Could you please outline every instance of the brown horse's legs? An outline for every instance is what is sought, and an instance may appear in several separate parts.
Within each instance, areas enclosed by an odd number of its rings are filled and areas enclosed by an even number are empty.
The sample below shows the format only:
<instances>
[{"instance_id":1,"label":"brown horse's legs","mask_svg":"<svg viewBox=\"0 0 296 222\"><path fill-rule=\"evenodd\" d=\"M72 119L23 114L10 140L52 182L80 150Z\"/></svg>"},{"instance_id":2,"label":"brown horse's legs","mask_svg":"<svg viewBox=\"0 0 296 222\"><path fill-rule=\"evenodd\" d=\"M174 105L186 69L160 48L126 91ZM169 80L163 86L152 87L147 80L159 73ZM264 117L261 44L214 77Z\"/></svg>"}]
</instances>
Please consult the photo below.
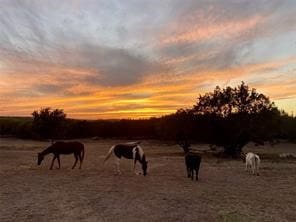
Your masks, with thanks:
<instances>
[{"instance_id":1,"label":"brown horse's legs","mask_svg":"<svg viewBox=\"0 0 296 222\"><path fill-rule=\"evenodd\" d=\"M79 157L80 163L79 169L81 169L82 163L82 157L80 152L78 156Z\"/></svg>"},{"instance_id":2,"label":"brown horse's legs","mask_svg":"<svg viewBox=\"0 0 296 222\"><path fill-rule=\"evenodd\" d=\"M60 169L61 168L60 159L59 155L57 155L57 157L59 168L57 169Z\"/></svg>"},{"instance_id":3,"label":"brown horse's legs","mask_svg":"<svg viewBox=\"0 0 296 222\"><path fill-rule=\"evenodd\" d=\"M53 157L51 165L50 170L52 170L54 164L55 158L56 160L56 155L53 156L55 157Z\"/></svg>"},{"instance_id":4,"label":"brown horse's legs","mask_svg":"<svg viewBox=\"0 0 296 222\"><path fill-rule=\"evenodd\" d=\"M75 159L74 166L73 164L72 169L74 169L77 163L78 159L77 155L75 153L74 155Z\"/></svg>"}]
</instances>

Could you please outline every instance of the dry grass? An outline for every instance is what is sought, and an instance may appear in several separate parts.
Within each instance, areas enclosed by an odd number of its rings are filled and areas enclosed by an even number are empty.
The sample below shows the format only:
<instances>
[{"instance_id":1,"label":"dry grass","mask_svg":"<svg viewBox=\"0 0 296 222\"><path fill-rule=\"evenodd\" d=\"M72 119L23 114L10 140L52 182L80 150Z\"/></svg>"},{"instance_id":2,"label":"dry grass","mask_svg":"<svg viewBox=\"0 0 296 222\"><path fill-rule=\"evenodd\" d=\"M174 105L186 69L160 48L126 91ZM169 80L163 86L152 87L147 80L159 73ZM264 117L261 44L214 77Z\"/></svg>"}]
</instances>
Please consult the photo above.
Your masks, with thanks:
<instances>
[{"instance_id":1,"label":"dry grass","mask_svg":"<svg viewBox=\"0 0 296 222\"><path fill-rule=\"evenodd\" d=\"M82 170L70 170L73 160L73 156L61 156L62 170L48 170L52 157L46 157L45 162L39 168L36 164L36 153L46 146L46 142L25 141L14 139L0 139L0 221L124 221L296 221L296 161L280 159L274 162L273 158L262 159L261 176L253 176L245 172L243 161L229 160L224 160L213 158L203 158L200 173L200 181L196 182L186 178L184 162L181 149L174 145L169 145L151 141L144 141L142 145L147 154L149 162L149 173L147 177L134 175L131 171L131 160L122 160L122 168L123 174L119 176L114 176L112 159L103 169L102 161L110 146L121 141L109 140L96 141L84 140L86 147L86 156ZM276 156L281 152L292 153L296 152L295 144L280 144L273 147L259 147L247 146L246 151L256 150L257 153ZM206 149L206 144L194 147L200 149Z\"/></svg>"}]
</instances>

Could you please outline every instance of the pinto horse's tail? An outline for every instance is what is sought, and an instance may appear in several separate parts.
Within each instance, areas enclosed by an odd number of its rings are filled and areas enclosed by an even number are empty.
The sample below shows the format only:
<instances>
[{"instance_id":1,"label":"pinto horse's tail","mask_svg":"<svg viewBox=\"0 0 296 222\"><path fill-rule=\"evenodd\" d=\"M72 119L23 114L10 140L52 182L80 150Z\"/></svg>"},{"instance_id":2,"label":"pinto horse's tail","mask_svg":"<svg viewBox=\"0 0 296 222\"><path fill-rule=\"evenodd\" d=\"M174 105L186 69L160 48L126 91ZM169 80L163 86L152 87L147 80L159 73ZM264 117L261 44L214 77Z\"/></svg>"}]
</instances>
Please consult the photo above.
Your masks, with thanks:
<instances>
[{"instance_id":1,"label":"pinto horse's tail","mask_svg":"<svg viewBox=\"0 0 296 222\"><path fill-rule=\"evenodd\" d=\"M105 162L111 157L111 155L113 152L115 145L111 147L104 160L104 164L105 166Z\"/></svg>"}]
</instances>

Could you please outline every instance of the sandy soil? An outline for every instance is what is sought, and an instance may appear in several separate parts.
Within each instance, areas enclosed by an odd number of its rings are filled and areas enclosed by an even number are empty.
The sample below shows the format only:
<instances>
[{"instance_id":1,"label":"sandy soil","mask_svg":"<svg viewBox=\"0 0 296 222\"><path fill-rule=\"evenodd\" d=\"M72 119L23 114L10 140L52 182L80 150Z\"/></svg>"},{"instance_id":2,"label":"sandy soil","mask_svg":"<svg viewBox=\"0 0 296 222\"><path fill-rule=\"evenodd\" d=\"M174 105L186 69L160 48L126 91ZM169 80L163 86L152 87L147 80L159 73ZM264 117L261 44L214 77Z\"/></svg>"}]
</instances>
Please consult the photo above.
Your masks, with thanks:
<instances>
[{"instance_id":1,"label":"sandy soil","mask_svg":"<svg viewBox=\"0 0 296 222\"><path fill-rule=\"evenodd\" d=\"M200 168L200 182L192 181L185 176L185 167L181 149L174 145L150 141L144 141L142 146L146 153L149 161L149 175L145 177L141 175L135 176L131 170L131 160L125 160L121 162L122 175L115 176L113 171L114 165L112 158L104 169L102 161L110 146L121 141L109 140L81 140L86 145L86 154L82 170L70 170L74 160L73 156L61 156L62 170L48 170L52 156L47 156L41 166L37 166L36 154L49 144L45 142L28 141L0 138L0 221L131 221L292 221L296 221L296 160L282 160L262 159L261 176L253 176L245 172L243 161L227 160L219 160L215 158L204 157ZM259 153L279 153L283 152L296 153L296 144L283 144L272 147L266 146L264 148L249 146L245 150L255 150ZM207 145L199 145L194 148L206 149Z\"/></svg>"}]
</instances>

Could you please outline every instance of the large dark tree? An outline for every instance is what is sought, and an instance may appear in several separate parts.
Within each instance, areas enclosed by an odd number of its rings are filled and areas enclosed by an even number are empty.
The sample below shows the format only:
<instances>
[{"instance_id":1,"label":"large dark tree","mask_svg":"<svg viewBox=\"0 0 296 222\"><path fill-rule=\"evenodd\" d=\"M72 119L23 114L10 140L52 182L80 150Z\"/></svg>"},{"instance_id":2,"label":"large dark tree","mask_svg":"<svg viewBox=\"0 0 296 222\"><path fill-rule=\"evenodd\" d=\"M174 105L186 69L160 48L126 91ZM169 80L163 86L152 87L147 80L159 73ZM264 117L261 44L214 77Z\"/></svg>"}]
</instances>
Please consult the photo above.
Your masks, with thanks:
<instances>
[{"instance_id":1,"label":"large dark tree","mask_svg":"<svg viewBox=\"0 0 296 222\"><path fill-rule=\"evenodd\" d=\"M217 86L214 92L208 93L198 98L197 103L193 108L193 113L198 116L210 125L210 129L209 133L208 142L216 145L223 146L226 154L236 157L248 142L253 141L259 143L265 143L263 142L270 139L278 132L279 126L279 121L280 113L273 103L264 94L257 93L255 89L251 89L243 82L237 87L226 87L224 90Z\"/></svg>"},{"instance_id":2,"label":"large dark tree","mask_svg":"<svg viewBox=\"0 0 296 222\"><path fill-rule=\"evenodd\" d=\"M52 110L51 108L47 107L48 108L43 108L39 111L35 111L32 113L33 119L32 128L35 133L41 138L51 139L52 141L57 138L61 138L63 135L63 127L65 122L66 116L66 115L63 110L59 109L56 109Z\"/></svg>"},{"instance_id":3,"label":"large dark tree","mask_svg":"<svg viewBox=\"0 0 296 222\"><path fill-rule=\"evenodd\" d=\"M200 95L196 104L193 109L196 114L214 114L218 116L225 117L229 116L231 114L242 114L240 113L249 114L255 114L266 111L272 111L275 107L274 103L270 102L269 98L262 94L256 92L254 88L250 90L248 86L243 82L237 87L226 87L225 89L221 89L218 85L215 89L214 92L208 93L202 96Z\"/></svg>"}]
</instances>

